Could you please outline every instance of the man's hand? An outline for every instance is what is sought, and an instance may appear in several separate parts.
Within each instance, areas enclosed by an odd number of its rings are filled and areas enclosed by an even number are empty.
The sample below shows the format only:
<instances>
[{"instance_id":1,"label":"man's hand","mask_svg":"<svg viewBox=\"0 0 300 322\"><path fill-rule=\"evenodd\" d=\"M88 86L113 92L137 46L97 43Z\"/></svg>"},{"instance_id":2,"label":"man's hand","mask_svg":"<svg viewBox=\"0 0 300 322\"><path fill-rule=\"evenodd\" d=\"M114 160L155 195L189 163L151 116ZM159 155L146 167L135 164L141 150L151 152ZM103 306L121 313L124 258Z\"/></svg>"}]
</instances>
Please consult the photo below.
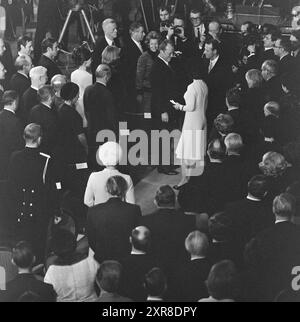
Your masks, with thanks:
<instances>
[{"instance_id":1,"label":"man's hand","mask_svg":"<svg viewBox=\"0 0 300 322\"><path fill-rule=\"evenodd\" d=\"M163 123L168 123L169 121L169 116L167 112L162 114L161 113L161 118Z\"/></svg>"},{"instance_id":2,"label":"man's hand","mask_svg":"<svg viewBox=\"0 0 300 322\"><path fill-rule=\"evenodd\" d=\"M169 29L168 27L167 39L170 39L174 34L174 29L175 28L171 27Z\"/></svg>"}]
</instances>

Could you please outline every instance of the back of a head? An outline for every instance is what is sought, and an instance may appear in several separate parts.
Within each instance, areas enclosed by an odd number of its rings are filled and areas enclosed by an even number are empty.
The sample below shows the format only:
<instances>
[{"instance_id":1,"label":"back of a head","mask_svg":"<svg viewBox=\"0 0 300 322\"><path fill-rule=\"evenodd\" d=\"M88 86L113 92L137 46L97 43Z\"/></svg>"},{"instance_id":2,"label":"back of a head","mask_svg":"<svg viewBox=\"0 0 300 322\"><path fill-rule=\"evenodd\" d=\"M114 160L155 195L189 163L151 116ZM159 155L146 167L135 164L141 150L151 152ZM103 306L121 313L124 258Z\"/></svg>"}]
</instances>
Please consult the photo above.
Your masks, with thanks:
<instances>
[{"instance_id":1,"label":"back of a head","mask_svg":"<svg viewBox=\"0 0 300 322\"><path fill-rule=\"evenodd\" d=\"M106 78L110 78L111 76L111 70L109 66L105 64L101 64L101 66L100 64L96 70L95 74L97 79L102 80Z\"/></svg>"},{"instance_id":2,"label":"back of a head","mask_svg":"<svg viewBox=\"0 0 300 322\"><path fill-rule=\"evenodd\" d=\"M283 193L275 198L273 204L273 212L277 218L282 218L287 220L291 220L291 218L295 215L296 209L296 200L294 196L288 193Z\"/></svg>"},{"instance_id":3,"label":"back of a head","mask_svg":"<svg viewBox=\"0 0 300 322\"><path fill-rule=\"evenodd\" d=\"M284 174L290 166L290 165L282 154L275 152L268 152L263 156L263 160L259 165L260 169L264 175L272 177L278 177Z\"/></svg>"},{"instance_id":4,"label":"back of a head","mask_svg":"<svg viewBox=\"0 0 300 322\"><path fill-rule=\"evenodd\" d=\"M280 105L279 103L274 101L272 101L268 102L265 106L264 109L270 113L271 114L277 117L281 116L280 115L281 110L280 109Z\"/></svg>"},{"instance_id":5,"label":"back of a head","mask_svg":"<svg viewBox=\"0 0 300 322\"><path fill-rule=\"evenodd\" d=\"M213 266L209 274L207 282L207 286L209 294L216 300L235 300L238 295L238 276L236 268L233 262L226 260Z\"/></svg>"},{"instance_id":6,"label":"back of a head","mask_svg":"<svg viewBox=\"0 0 300 322\"><path fill-rule=\"evenodd\" d=\"M12 259L15 264L18 268L25 269L31 269L34 264L35 257L33 251L33 250L30 244L24 241L20 242L19 242L13 250L12 257Z\"/></svg>"},{"instance_id":7,"label":"back of a head","mask_svg":"<svg viewBox=\"0 0 300 322\"><path fill-rule=\"evenodd\" d=\"M58 229L58 230L54 232L52 237L51 240L51 248L54 254L60 258L64 258L73 255L76 250L77 245L75 236L69 231L62 229Z\"/></svg>"},{"instance_id":8,"label":"back of a head","mask_svg":"<svg viewBox=\"0 0 300 322\"><path fill-rule=\"evenodd\" d=\"M251 88L260 88L263 83L263 77L261 71L256 69L251 69L253 70L249 70L246 74L246 79Z\"/></svg>"},{"instance_id":9,"label":"back of a head","mask_svg":"<svg viewBox=\"0 0 300 322\"><path fill-rule=\"evenodd\" d=\"M2 97L2 99L1 101L3 106L12 106L19 98L18 93L16 91L8 90L10 91L5 91Z\"/></svg>"},{"instance_id":10,"label":"back of a head","mask_svg":"<svg viewBox=\"0 0 300 322\"><path fill-rule=\"evenodd\" d=\"M54 43L55 45L56 41L54 38L46 38L42 41L41 46L42 52L43 54L47 52L48 48L51 48L52 50Z\"/></svg>"},{"instance_id":11,"label":"back of a head","mask_svg":"<svg viewBox=\"0 0 300 322\"><path fill-rule=\"evenodd\" d=\"M72 55L73 58L76 65L79 66L84 65L82 64L90 59L91 59L92 55L91 51L85 46L81 45L83 46L81 46L74 48Z\"/></svg>"},{"instance_id":12,"label":"back of a head","mask_svg":"<svg viewBox=\"0 0 300 322\"><path fill-rule=\"evenodd\" d=\"M230 133L232 134L227 135L224 142L227 150L227 153L240 153L242 150L244 145L243 144L243 140L241 136L239 134L235 133Z\"/></svg>"},{"instance_id":13,"label":"back of a head","mask_svg":"<svg viewBox=\"0 0 300 322\"><path fill-rule=\"evenodd\" d=\"M233 119L230 115L226 114L221 114L217 116L217 117L214 121L214 125L217 131L222 134L225 135L226 135L232 132L234 124L234 120Z\"/></svg>"},{"instance_id":14,"label":"back of a head","mask_svg":"<svg viewBox=\"0 0 300 322\"><path fill-rule=\"evenodd\" d=\"M145 227L141 226L134 229L131 234L131 240L133 247L137 250L141 251L146 252L149 250L151 239L151 234L149 229Z\"/></svg>"},{"instance_id":15,"label":"back of a head","mask_svg":"<svg viewBox=\"0 0 300 322\"><path fill-rule=\"evenodd\" d=\"M38 89L38 97L41 103L46 102L51 98L55 96L55 93L53 87L50 85L45 85Z\"/></svg>"},{"instance_id":16,"label":"back of a head","mask_svg":"<svg viewBox=\"0 0 300 322\"><path fill-rule=\"evenodd\" d=\"M209 229L209 233L212 238L219 242L225 242L229 241L232 236L232 222L230 218L223 212L215 214L209 219L209 226L208 224Z\"/></svg>"},{"instance_id":17,"label":"back of a head","mask_svg":"<svg viewBox=\"0 0 300 322\"><path fill-rule=\"evenodd\" d=\"M279 38L280 42L280 46L282 47L285 52L290 53L292 49L291 47L291 43L290 39L288 39L281 37L283 38Z\"/></svg>"},{"instance_id":18,"label":"back of a head","mask_svg":"<svg viewBox=\"0 0 300 322\"><path fill-rule=\"evenodd\" d=\"M25 55L21 55L16 58L15 65L17 71L22 71L25 66L27 66L31 65L31 63L30 58L26 57Z\"/></svg>"},{"instance_id":19,"label":"back of a head","mask_svg":"<svg viewBox=\"0 0 300 322\"><path fill-rule=\"evenodd\" d=\"M19 37L17 41L17 50L19 51L21 50L21 46L26 47L27 43L32 41L32 40L29 36L25 35L20 37Z\"/></svg>"},{"instance_id":20,"label":"back of a head","mask_svg":"<svg viewBox=\"0 0 300 322\"><path fill-rule=\"evenodd\" d=\"M120 282L122 273L122 267L120 263L116 261L104 261L100 266L99 270L98 270L96 278L98 284L101 289L102 290L109 293L114 293L114 294L118 292Z\"/></svg>"},{"instance_id":21,"label":"back of a head","mask_svg":"<svg viewBox=\"0 0 300 322\"><path fill-rule=\"evenodd\" d=\"M174 48L174 45L172 41L167 39L166 39L160 43L159 47L159 51L161 52L165 52L167 47L170 46Z\"/></svg>"},{"instance_id":22,"label":"back of a head","mask_svg":"<svg viewBox=\"0 0 300 322\"><path fill-rule=\"evenodd\" d=\"M107 192L113 197L117 197L123 200L125 200L127 191L128 191L128 185L126 180L121 176L113 176L108 179L106 184Z\"/></svg>"},{"instance_id":23,"label":"back of a head","mask_svg":"<svg viewBox=\"0 0 300 322\"><path fill-rule=\"evenodd\" d=\"M250 180L248 184L248 193L252 196L259 199L263 199L265 197L268 192L269 188L269 182L267 178L263 175L257 175Z\"/></svg>"},{"instance_id":24,"label":"back of a head","mask_svg":"<svg viewBox=\"0 0 300 322\"><path fill-rule=\"evenodd\" d=\"M78 98L80 89L78 85L72 82L67 82L69 83L64 84L61 89L60 95L63 100L68 101L72 101L76 98Z\"/></svg>"},{"instance_id":25,"label":"back of a head","mask_svg":"<svg viewBox=\"0 0 300 322\"><path fill-rule=\"evenodd\" d=\"M45 67L41 66L36 66L38 67L33 67L30 71L29 75L31 79L37 79L47 74L47 69Z\"/></svg>"},{"instance_id":26,"label":"back of a head","mask_svg":"<svg viewBox=\"0 0 300 322\"><path fill-rule=\"evenodd\" d=\"M120 50L118 47L114 46L107 46L102 53L102 64L106 64L107 65L111 64L116 61L120 58Z\"/></svg>"},{"instance_id":27,"label":"back of a head","mask_svg":"<svg viewBox=\"0 0 300 322\"><path fill-rule=\"evenodd\" d=\"M220 160L220 161L225 159L226 153L226 147L224 143L219 139L215 139L211 141L208 146L208 154L211 159Z\"/></svg>"},{"instance_id":28,"label":"back of a head","mask_svg":"<svg viewBox=\"0 0 300 322\"><path fill-rule=\"evenodd\" d=\"M30 123L32 124L27 125L24 130L24 138L27 144L28 143L36 143L41 136L42 138L42 129L40 125L34 123Z\"/></svg>"},{"instance_id":29,"label":"back of a head","mask_svg":"<svg viewBox=\"0 0 300 322\"><path fill-rule=\"evenodd\" d=\"M60 91L63 86L67 83L67 79L65 75L58 74L54 76L53 76L51 80L51 85L56 93Z\"/></svg>"},{"instance_id":30,"label":"back of a head","mask_svg":"<svg viewBox=\"0 0 300 322\"><path fill-rule=\"evenodd\" d=\"M163 272L160 268L153 268L152 270L148 272L145 276L145 288L149 296L153 296L158 297L163 296L163 295L166 290L167 285L167 281L165 276Z\"/></svg>"},{"instance_id":31,"label":"back of a head","mask_svg":"<svg viewBox=\"0 0 300 322\"><path fill-rule=\"evenodd\" d=\"M185 242L185 247L189 254L193 256L199 256L206 257L208 251L209 245L209 244L207 236L199 231L195 231L191 233L190 233L186 239Z\"/></svg>"},{"instance_id":32,"label":"back of a head","mask_svg":"<svg viewBox=\"0 0 300 322\"><path fill-rule=\"evenodd\" d=\"M98 151L97 156L98 163L102 166L117 166L121 160L123 155L123 152L121 146L116 142L110 141L100 146Z\"/></svg>"},{"instance_id":33,"label":"back of a head","mask_svg":"<svg viewBox=\"0 0 300 322\"><path fill-rule=\"evenodd\" d=\"M240 107L242 96L241 98L241 93L240 89L235 87L227 91L226 97L228 102L229 106L238 107Z\"/></svg>"},{"instance_id":34,"label":"back of a head","mask_svg":"<svg viewBox=\"0 0 300 322\"><path fill-rule=\"evenodd\" d=\"M176 196L174 191L170 186L166 185L165 186L161 186L157 191L156 193L155 200L158 206L161 207L174 207L175 205L176 200Z\"/></svg>"}]
</instances>

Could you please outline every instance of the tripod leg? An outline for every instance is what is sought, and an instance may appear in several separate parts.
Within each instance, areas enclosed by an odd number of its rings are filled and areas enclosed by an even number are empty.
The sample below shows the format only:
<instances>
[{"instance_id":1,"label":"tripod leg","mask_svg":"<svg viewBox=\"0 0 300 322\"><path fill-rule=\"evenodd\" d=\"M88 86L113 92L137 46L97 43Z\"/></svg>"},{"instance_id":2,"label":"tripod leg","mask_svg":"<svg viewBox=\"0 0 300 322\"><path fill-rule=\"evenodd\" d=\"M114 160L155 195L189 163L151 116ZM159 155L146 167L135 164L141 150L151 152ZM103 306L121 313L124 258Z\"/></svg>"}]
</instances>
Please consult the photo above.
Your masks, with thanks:
<instances>
[{"instance_id":1,"label":"tripod leg","mask_svg":"<svg viewBox=\"0 0 300 322\"><path fill-rule=\"evenodd\" d=\"M85 10L81 10L81 13L83 17L89 33L92 40L95 45L96 41L90 26L88 20L84 11Z\"/></svg>"},{"instance_id":2,"label":"tripod leg","mask_svg":"<svg viewBox=\"0 0 300 322\"><path fill-rule=\"evenodd\" d=\"M68 14L67 18L65 22L61 33L58 41L59 45L61 43L64 36L69 23L71 18L72 12L72 10L70 10Z\"/></svg>"}]
</instances>

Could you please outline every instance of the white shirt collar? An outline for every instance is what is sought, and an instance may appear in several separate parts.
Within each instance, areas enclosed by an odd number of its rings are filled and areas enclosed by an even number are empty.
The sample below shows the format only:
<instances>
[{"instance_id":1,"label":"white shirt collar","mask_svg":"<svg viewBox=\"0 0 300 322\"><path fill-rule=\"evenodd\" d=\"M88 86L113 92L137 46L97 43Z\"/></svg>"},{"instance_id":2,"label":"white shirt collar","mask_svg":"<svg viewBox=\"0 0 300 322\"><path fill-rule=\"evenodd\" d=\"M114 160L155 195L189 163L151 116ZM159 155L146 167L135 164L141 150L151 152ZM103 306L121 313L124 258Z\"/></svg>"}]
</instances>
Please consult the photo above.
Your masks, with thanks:
<instances>
[{"instance_id":1,"label":"white shirt collar","mask_svg":"<svg viewBox=\"0 0 300 322\"><path fill-rule=\"evenodd\" d=\"M266 138L265 136L264 141L270 143L274 143L275 142L274 138Z\"/></svg>"},{"instance_id":2,"label":"white shirt collar","mask_svg":"<svg viewBox=\"0 0 300 322\"><path fill-rule=\"evenodd\" d=\"M111 40L105 35L106 42L107 42L109 46L112 46L114 42L115 41Z\"/></svg>"},{"instance_id":3,"label":"white shirt collar","mask_svg":"<svg viewBox=\"0 0 300 322\"><path fill-rule=\"evenodd\" d=\"M162 60L168 67L169 65L169 63L160 56L157 57Z\"/></svg>"},{"instance_id":4,"label":"white shirt collar","mask_svg":"<svg viewBox=\"0 0 300 322\"><path fill-rule=\"evenodd\" d=\"M163 302L163 299L162 299L158 297L148 296L147 301Z\"/></svg>"},{"instance_id":5,"label":"white shirt collar","mask_svg":"<svg viewBox=\"0 0 300 322\"><path fill-rule=\"evenodd\" d=\"M284 58L290 54L288 53L285 54L285 55L280 58L280 61Z\"/></svg>"},{"instance_id":6,"label":"white shirt collar","mask_svg":"<svg viewBox=\"0 0 300 322\"><path fill-rule=\"evenodd\" d=\"M273 47L268 47L263 50L267 51L273 49Z\"/></svg>"},{"instance_id":7,"label":"white shirt collar","mask_svg":"<svg viewBox=\"0 0 300 322\"><path fill-rule=\"evenodd\" d=\"M287 220L276 220L275 223L276 224L287 222L289 222L289 220L285 219Z\"/></svg>"},{"instance_id":8,"label":"white shirt collar","mask_svg":"<svg viewBox=\"0 0 300 322\"><path fill-rule=\"evenodd\" d=\"M220 56L217 56L214 60L210 60L210 62L209 67L210 65L210 71L214 68L218 61Z\"/></svg>"},{"instance_id":9,"label":"white shirt collar","mask_svg":"<svg viewBox=\"0 0 300 322\"><path fill-rule=\"evenodd\" d=\"M28 75L27 75L21 71L18 71L16 72L22 75L27 78L29 78Z\"/></svg>"},{"instance_id":10,"label":"white shirt collar","mask_svg":"<svg viewBox=\"0 0 300 322\"><path fill-rule=\"evenodd\" d=\"M38 91L38 88L32 85L31 84L31 88L37 91Z\"/></svg>"},{"instance_id":11,"label":"white shirt collar","mask_svg":"<svg viewBox=\"0 0 300 322\"><path fill-rule=\"evenodd\" d=\"M136 45L143 54L143 51L141 43L137 42L135 39L131 38L132 40Z\"/></svg>"},{"instance_id":12,"label":"white shirt collar","mask_svg":"<svg viewBox=\"0 0 300 322\"><path fill-rule=\"evenodd\" d=\"M146 253L142 251L136 250L132 250L131 253L131 255L146 255Z\"/></svg>"},{"instance_id":13,"label":"white shirt collar","mask_svg":"<svg viewBox=\"0 0 300 322\"><path fill-rule=\"evenodd\" d=\"M193 261L201 259L206 259L206 257L202 256L195 256L191 258L191 261Z\"/></svg>"},{"instance_id":14,"label":"white shirt collar","mask_svg":"<svg viewBox=\"0 0 300 322\"><path fill-rule=\"evenodd\" d=\"M4 107L3 109L10 112L14 114L16 114L15 111L14 111L7 107Z\"/></svg>"},{"instance_id":15,"label":"white shirt collar","mask_svg":"<svg viewBox=\"0 0 300 322\"><path fill-rule=\"evenodd\" d=\"M262 200L257 198L256 198L250 195L249 196L248 194L247 199L251 201L259 202Z\"/></svg>"},{"instance_id":16,"label":"white shirt collar","mask_svg":"<svg viewBox=\"0 0 300 322\"><path fill-rule=\"evenodd\" d=\"M256 53L251 53L248 57L249 58L256 55L254 54Z\"/></svg>"},{"instance_id":17,"label":"white shirt collar","mask_svg":"<svg viewBox=\"0 0 300 322\"><path fill-rule=\"evenodd\" d=\"M228 111L239 110L239 107L230 107L229 106Z\"/></svg>"},{"instance_id":18,"label":"white shirt collar","mask_svg":"<svg viewBox=\"0 0 300 322\"><path fill-rule=\"evenodd\" d=\"M40 103L50 109L51 109L53 108L49 105L45 103Z\"/></svg>"},{"instance_id":19,"label":"white shirt collar","mask_svg":"<svg viewBox=\"0 0 300 322\"><path fill-rule=\"evenodd\" d=\"M106 84L102 82L97 80L96 83L98 83L105 86L106 88Z\"/></svg>"}]
</instances>

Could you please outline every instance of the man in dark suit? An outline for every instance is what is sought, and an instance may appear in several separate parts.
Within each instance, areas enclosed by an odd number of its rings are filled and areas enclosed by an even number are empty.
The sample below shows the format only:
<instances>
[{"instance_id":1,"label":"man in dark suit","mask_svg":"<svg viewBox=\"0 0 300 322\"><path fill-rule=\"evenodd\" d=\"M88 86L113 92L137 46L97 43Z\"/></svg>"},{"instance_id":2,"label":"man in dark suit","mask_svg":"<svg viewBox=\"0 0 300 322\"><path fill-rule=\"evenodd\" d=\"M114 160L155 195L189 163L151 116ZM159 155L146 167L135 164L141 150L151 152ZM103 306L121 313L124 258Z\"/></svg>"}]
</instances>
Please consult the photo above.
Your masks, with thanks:
<instances>
[{"instance_id":1,"label":"man in dark suit","mask_svg":"<svg viewBox=\"0 0 300 322\"><path fill-rule=\"evenodd\" d=\"M127 191L124 191L124 185L127 189L127 182L121 177L111 177L107 183L107 190L111 197L106 203L101 204L89 209L87 221L87 234L90 247L94 251L96 260L100 263L104 260L113 259L119 260L129 255L130 251L129 237L133 229L138 226L141 215L141 211L139 206L134 205L123 202Z\"/></svg>"},{"instance_id":2,"label":"man in dark suit","mask_svg":"<svg viewBox=\"0 0 300 322\"><path fill-rule=\"evenodd\" d=\"M107 130L112 131L115 137L110 140L118 140L119 130L115 106L112 94L107 88L107 84L111 77L111 69L106 65L99 65L96 71L96 83L88 87L85 91L83 100L84 102L84 109L87 117L88 125L88 136L91 158L94 159L97 148L101 142L97 142L97 135L100 131Z\"/></svg>"},{"instance_id":3,"label":"man in dark suit","mask_svg":"<svg viewBox=\"0 0 300 322\"><path fill-rule=\"evenodd\" d=\"M123 56L125 72L127 92L129 96L128 101L127 112L137 113L137 103L136 99L137 95L136 88L136 81L137 65L139 57L143 54L144 50L142 43L145 36L144 28L142 24L137 22L131 24L129 31L130 38L124 48Z\"/></svg>"},{"instance_id":4,"label":"man in dark suit","mask_svg":"<svg viewBox=\"0 0 300 322\"><path fill-rule=\"evenodd\" d=\"M242 156L242 153L244 146L242 137L238 134L232 133L226 137L224 142L226 147L227 152L227 156L224 161L224 174L228 191L226 196L227 202L231 202L236 201L242 199L247 190L245 186L249 179L245 182L247 175L244 171L244 164Z\"/></svg>"},{"instance_id":5,"label":"man in dark suit","mask_svg":"<svg viewBox=\"0 0 300 322\"><path fill-rule=\"evenodd\" d=\"M229 87L231 83L231 79L232 73L231 69L224 60L221 56L222 52L221 51L219 42L216 40L208 40L205 45L205 53L206 59L204 62L204 67L206 72L205 79L209 89L208 107L207 114L208 125L209 129L211 128L214 120L220 113L225 112L225 102L226 92Z\"/></svg>"},{"instance_id":6,"label":"man in dark suit","mask_svg":"<svg viewBox=\"0 0 300 322\"><path fill-rule=\"evenodd\" d=\"M6 291L4 292L4 296L3 298L4 302L25 302L29 301L38 302L55 302L57 296L54 290L52 285L47 284L37 279L33 273L32 274L32 269L35 262L35 257L32 249L30 245L26 242L19 242L13 251L12 259L14 263L18 268L19 273L17 277L13 280L7 283Z\"/></svg>"},{"instance_id":7,"label":"man in dark suit","mask_svg":"<svg viewBox=\"0 0 300 322\"><path fill-rule=\"evenodd\" d=\"M278 57L275 56L274 49L275 43L278 38L279 34L274 25L272 28L267 28L269 29L265 31L263 38L264 51L261 56L260 60L261 64L268 60L273 60L278 61Z\"/></svg>"},{"instance_id":8,"label":"man in dark suit","mask_svg":"<svg viewBox=\"0 0 300 322\"><path fill-rule=\"evenodd\" d=\"M53 89L50 85L46 85L38 89L38 95L40 103L32 108L29 115L29 119L28 123L36 123L42 127L43 135L43 139L41 147L41 151L48 153L52 153L57 145L58 143L58 117L57 113L52 106L55 94Z\"/></svg>"},{"instance_id":9,"label":"man in dark suit","mask_svg":"<svg viewBox=\"0 0 300 322\"><path fill-rule=\"evenodd\" d=\"M258 278L256 285L258 287L260 296L259 300L273 301L280 292L285 289L290 289L293 278L293 269L299 266L300 252L300 229L290 221L295 213L295 199L290 195L285 193L275 198L273 205L273 209L276 219L275 225L257 235L248 245L246 255L250 260L250 264L253 268Z\"/></svg>"},{"instance_id":10,"label":"man in dark suit","mask_svg":"<svg viewBox=\"0 0 300 322\"><path fill-rule=\"evenodd\" d=\"M175 206L176 198L175 193L170 186L161 186L158 190L155 197L155 202L158 208L157 211L147 216L141 217L141 225L147 227L152 233L152 247L153 253L156 257L160 266L168 271L172 270L178 262L186 259L187 255L184 248L184 241L188 233L194 229L194 221L179 211L176 210Z\"/></svg>"},{"instance_id":11,"label":"man in dark suit","mask_svg":"<svg viewBox=\"0 0 300 322\"><path fill-rule=\"evenodd\" d=\"M188 235L185 241L185 246L186 250L190 255L190 260L175 268L174 272L171 276L169 283L169 297L172 301L185 302L195 302L202 298L206 298L208 294L205 282L208 276L211 267L207 258L207 254L209 246L209 242L206 235L198 231L194 231Z\"/></svg>"},{"instance_id":12,"label":"man in dark suit","mask_svg":"<svg viewBox=\"0 0 300 322\"><path fill-rule=\"evenodd\" d=\"M38 95L38 89L46 84L47 80L47 69L41 66L39 66L31 69L29 74L31 81L31 85L24 93L21 100L20 105L20 117L25 125L27 124L29 115L32 108L37 105L39 104Z\"/></svg>"},{"instance_id":13,"label":"man in dark suit","mask_svg":"<svg viewBox=\"0 0 300 322\"><path fill-rule=\"evenodd\" d=\"M294 57L295 61L296 68L300 68L300 30L295 30L297 31L293 31L291 36L290 39L291 43L292 55Z\"/></svg>"},{"instance_id":14,"label":"man in dark suit","mask_svg":"<svg viewBox=\"0 0 300 322\"><path fill-rule=\"evenodd\" d=\"M274 50L276 56L280 58L279 65L279 75L288 74L290 74L294 72L295 65L295 61L294 57L291 56L291 44L290 40L287 40L283 38L278 38L275 43Z\"/></svg>"},{"instance_id":15,"label":"man in dark suit","mask_svg":"<svg viewBox=\"0 0 300 322\"><path fill-rule=\"evenodd\" d=\"M39 60L38 65L41 66L45 67L47 69L48 83L49 84L54 75L61 74L63 74L55 61L59 51L58 47L58 43L55 39L51 38L45 38L41 44L42 48L42 55Z\"/></svg>"},{"instance_id":16,"label":"man in dark suit","mask_svg":"<svg viewBox=\"0 0 300 322\"><path fill-rule=\"evenodd\" d=\"M279 75L278 63L276 61L272 60L268 60L263 63L262 68L262 75L265 81L265 82L263 86L265 103L267 103L271 101L275 101L278 102L283 94L283 92Z\"/></svg>"},{"instance_id":17,"label":"man in dark suit","mask_svg":"<svg viewBox=\"0 0 300 322\"><path fill-rule=\"evenodd\" d=\"M0 177L2 180L7 178L7 171L10 158L13 152L23 148L24 146L24 141L22 136L23 132L22 124L16 115L18 107L18 94L13 91L8 91L4 93L2 100L4 107L0 114Z\"/></svg>"},{"instance_id":18,"label":"man in dark suit","mask_svg":"<svg viewBox=\"0 0 300 322\"><path fill-rule=\"evenodd\" d=\"M24 56L18 56L16 60L15 65L17 72L12 77L10 81L10 88L18 93L19 97L21 98L26 90L31 86L31 82L29 77L29 73L32 67L32 63L30 58L23 55Z\"/></svg>"},{"instance_id":19,"label":"man in dark suit","mask_svg":"<svg viewBox=\"0 0 300 322\"><path fill-rule=\"evenodd\" d=\"M111 261L105 261L101 264L96 277L96 282L100 290L100 295L97 302L104 303L114 303L119 302L121 303L132 302L132 300L128 298L123 297L118 294L119 290L120 283L122 279L123 272L122 271L122 266L119 262L110 260Z\"/></svg>"},{"instance_id":20,"label":"man in dark suit","mask_svg":"<svg viewBox=\"0 0 300 322\"><path fill-rule=\"evenodd\" d=\"M98 67L101 64L102 60L102 53L107 46L116 46L120 48L120 43L118 39L117 40L118 35L118 31L116 21L112 19L108 19L104 20L102 24L102 28L104 33L104 37L98 39L92 56L92 61L91 68L93 75L94 81L96 81L96 77L95 74Z\"/></svg>"},{"instance_id":21,"label":"man in dark suit","mask_svg":"<svg viewBox=\"0 0 300 322\"><path fill-rule=\"evenodd\" d=\"M178 95L177 91L176 76L174 71L170 64L174 53L174 46L172 42L167 39L160 44L160 54L154 64L151 76L152 98L151 106L152 108L152 117L156 123L156 126L161 130L165 129L170 131L174 129L176 125L176 113L170 101L171 100L179 101L175 99ZM178 173L168 165L162 165L162 161L160 159L158 170L161 173L169 175L175 175ZM160 148L160 154L162 154L161 147ZM170 165L172 161L170 156Z\"/></svg>"},{"instance_id":22,"label":"man in dark suit","mask_svg":"<svg viewBox=\"0 0 300 322\"><path fill-rule=\"evenodd\" d=\"M245 245L260 232L270 227L274 224L275 220L272 210L271 204L266 201L265 198L268 192L268 182L267 178L259 174L251 179L248 184L248 196L241 200L226 205L225 209L225 213L229 218L232 224L233 231L237 242L241 245Z\"/></svg>"},{"instance_id":23,"label":"man in dark suit","mask_svg":"<svg viewBox=\"0 0 300 322\"><path fill-rule=\"evenodd\" d=\"M145 227L140 226L134 229L131 234L130 241L132 248L131 254L121 260L123 268L123 281L122 286L123 292L121 293L136 301L146 301L146 296L145 291L143 287L144 277L146 273L156 266L156 262L153 256L149 254L151 245L151 232Z\"/></svg>"}]
</instances>

